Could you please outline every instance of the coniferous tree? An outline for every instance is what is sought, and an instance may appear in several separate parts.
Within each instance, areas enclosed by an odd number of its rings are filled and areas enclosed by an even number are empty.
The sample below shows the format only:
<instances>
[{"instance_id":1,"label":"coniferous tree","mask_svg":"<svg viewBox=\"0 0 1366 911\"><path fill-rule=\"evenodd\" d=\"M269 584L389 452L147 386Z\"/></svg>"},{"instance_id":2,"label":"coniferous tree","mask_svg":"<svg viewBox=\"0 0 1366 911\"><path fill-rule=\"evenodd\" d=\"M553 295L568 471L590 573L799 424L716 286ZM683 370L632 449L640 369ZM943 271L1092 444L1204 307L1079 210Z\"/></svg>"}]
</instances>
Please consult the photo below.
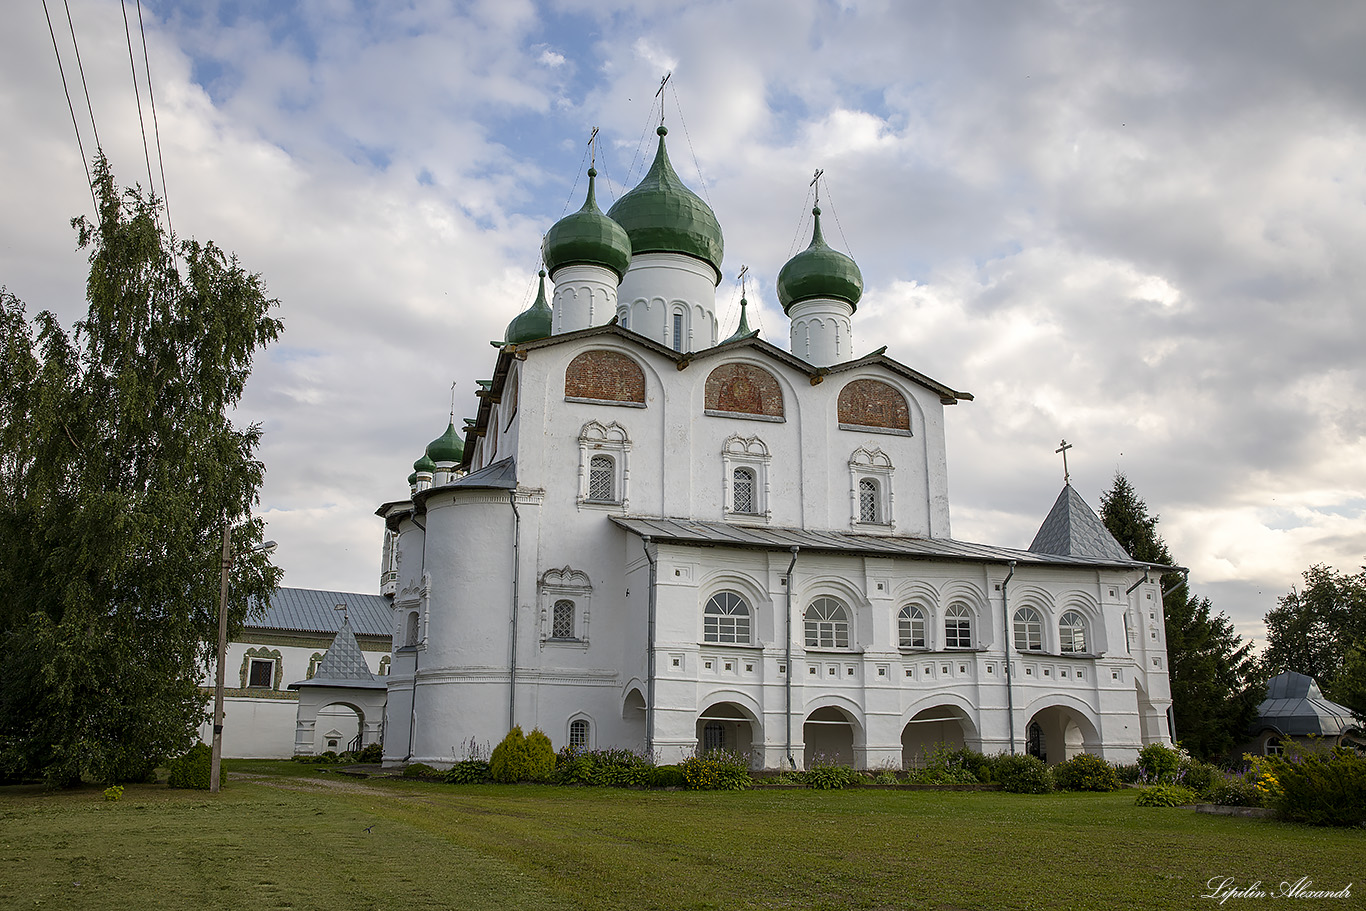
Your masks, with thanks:
<instances>
[{"instance_id":1,"label":"coniferous tree","mask_svg":"<svg viewBox=\"0 0 1366 911\"><path fill-rule=\"evenodd\" d=\"M0 643L8 665L0 681L0 777L41 777L66 785L85 777L106 781L138 779L168 756L188 748L207 709L199 684L216 642L222 530L225 520L233 526L234 567L230 601L231 626L239 628L251 598L266 599L280 578L264 554L248 552L263 536L263 524L251 515L265 468L256 458L260 427L236 428L227 416L243 394L254 351L277 338L281 328L260 280L212 244L184 241L175 246L158 225L159 203L135 190L119 191L105 161L96 161L97 219L73 219L81 246L89 249L88 315L69 332L46 310L29 321L21 301L0 290Z\"/></svg>"},{"instance_id":2,"label":"coniferous tree","mask_svg":"<svg viewBox=\"0 0 1366 911\"><path fill-rule=\"evenodd\" d=\"M1197 757L1215 759L1242 742L1264 693L1264 686L1251 654L1252 644L1243 642L1225 613L1215 613L1209 598L1197 598L1189 592L1182 574L1173 572L1161 576L1169 677L1172 694L1174 723L1178 740ZM1109 491L1101 495L1101 518L1111 533L1134 559L1168 566L1176 565L1157 529L1159 517L1148 513L1147 507L1123 474L1117 474Z\"/></svg>"}]
</instances>

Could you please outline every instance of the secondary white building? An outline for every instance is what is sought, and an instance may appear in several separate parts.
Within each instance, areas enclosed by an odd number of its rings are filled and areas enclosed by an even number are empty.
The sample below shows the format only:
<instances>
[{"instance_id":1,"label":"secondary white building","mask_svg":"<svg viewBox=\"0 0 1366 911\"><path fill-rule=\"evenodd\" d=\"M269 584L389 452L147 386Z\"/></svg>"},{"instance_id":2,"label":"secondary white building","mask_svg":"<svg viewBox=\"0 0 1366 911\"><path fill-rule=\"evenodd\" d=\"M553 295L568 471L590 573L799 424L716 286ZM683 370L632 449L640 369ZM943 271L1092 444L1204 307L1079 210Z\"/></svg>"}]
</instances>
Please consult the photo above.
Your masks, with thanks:
<instances>
[{"instance_id":1,"label":"secondary white building","mask_svg":"<svg viewBox=\"0 0 1366 911\"><path fill-rule=\"evenodd\" d=\"M450 764L474 742L495 745L513 724L545 730L555 744L646 749L664 763L713 747L745 751L757 767L804 766L821 754L862 767L903 766L942 743L991 752L1027 749L1055 762L1081 750L1127 762L1148 742L1169 742L1169 692L1158 576L1127 556L1071 486L1065 487L1028 551L966 543L951 537L944 408L972 398L878 351L856 358L854 332L863 279L855 263L823 240L818 208L811 245L782 268L777 290L792 327L787 351L741 327L724 341L715 313L723 245L716 216L672 171L661 126L657 156L645 179L604 214L597 208L592 169L585 207L557 223L545 239L541 294L511 325L461 440L453 423L416 464L407 499L380 507L386 525L383 592L393 598L393 654L384 727L385 761Z\"/></svg>"}]
</instances>

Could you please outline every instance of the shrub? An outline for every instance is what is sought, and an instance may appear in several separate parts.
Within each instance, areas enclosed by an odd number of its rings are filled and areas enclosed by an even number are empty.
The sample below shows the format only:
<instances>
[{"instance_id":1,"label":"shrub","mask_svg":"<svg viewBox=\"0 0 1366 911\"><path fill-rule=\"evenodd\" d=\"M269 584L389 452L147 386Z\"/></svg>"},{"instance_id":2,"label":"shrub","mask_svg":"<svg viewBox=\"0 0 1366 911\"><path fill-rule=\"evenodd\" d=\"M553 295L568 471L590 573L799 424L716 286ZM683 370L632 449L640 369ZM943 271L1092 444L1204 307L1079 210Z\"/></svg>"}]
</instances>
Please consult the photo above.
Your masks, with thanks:
<instances>
[{"instance_id":1,"label":"shrub","mask_svg":"<svg viewBox=\"0 0 1366 911\"><path fill-rule=\"evenodd\" d=\"M840 765L833 760L829 760L823 757L818 757L802 776L803 782L807 788L828 790L829 789L841 789L855 784L858 776L852 768Z\"/></svg>"},{"instance_id":2,"label":"shrub","mask_svg":"<svg viewBox=\"0 0 1366 911\"><path fill-rule=\"evenodd\" d=\"M1337 748L1329 752L1320 751L1279 757L1268 763L1277 777L1281 792L1275 803L1280 817L1293 821L1322 826L1357 826L1366 824L1366 758L1345 748Z\"/></svg>"},{"instance_id":3,"label":"shrub","mask_svg":"<svg viewBox=\"0 0 1366 911\"><path fill-rule=\"evenodd\" d=\"M490 780L490 763L479 759L468 759L455 763L449 770L444 773L444 782L452 784L473 784L482 783Z\"/></svg>"},{"instance_id":4,"label":"shrub","mask_svg":"<svg viewBox=\"0 0 1366 911\"><path fill-rule=\"evenodd\" d=\"M443 780L443 773L428 764L418 762L414 762L407 765L403 770L402 777L409 779L415 779L427 781L438 781Z\"/></svg>"},{"instance_id":5,"label":"shrub","mask_svg":"<svg viewBox=\"0 0 1366 911\"><path fill-rule=\"evenodd\" d=\"M874 783L880 785L898 785L900 781L896 772L889 769L884 769L876 774L873 779Z\"/></svg>"},{"instance_id":6,"label":"shrub","mask_svg":"<svg viewBox=\"0 0 1366 911\"><path fill-rule=\"evenodd\" d=\"M930 784L976 783L980 780L976 772L980 770L985 772L990 763L985 757L965 748L954 749L940 743L929 755L920 757L920 767L912 770L908 773L908 781Z\"/></svg>"},{"instance_id":7,"label":"shrub","mask_svg":"<svg viewBox=\"0 0 1366 911\"><path fill-rule=\"evenodd\" d=\"M1122 784L1134 784L1139 783L1142 771L1137 763L1129 764L1115 764L1114 768L1119 780Z\"/></svg>"},{"instance_id":8,"label":"shrub","mask_svg":"<svg viewBox=\"0 0 1366 911\"><path fill-rule=\"evenodd\" d=\"M169 768L168 787L206 790L210 789L212 750L207 744L198 743L182 756L171 761Z\"/></svg>"},{"instance_id":9,"label":"shrub","mask_svg":"<svg viewBox=\"0 0 1366 911\"><path fill-rule=\"evenodd\" d=\"M1218 785L1224 782L1224 774L1217 766L1197 760L1189 759L1182 762L1176 777L1176 782L1190 789L1199 795L1207 794Z\"/></svg>"},{"instance_id":10,"label":"shrub","mask_svg":"<svg viewBox=\"0 0 1366 911\"><path fill-rule=\"evenodd\" d=\"M1135 800L1136 806L1163 807L1171 807L1188 805L1196 802L1197 797L1195 793L1184 786L1173 784L1161 784L1148 787L1141 790Z\"/></svg>"},{"instance_id":11,"label":"shrub","mask_svg":"<svg viewBox=\"0 0 1366 911\"><path fill-rule=\"evenodd\" d=\"M1038 794L1047 793L1053 790L1053 779L1049 768L1040 758L1027 754L1018 754L1014 755L1002 754L993 762L993 776L1002 789L1008 792Z\"/></svg>"},{"instance_id":12,"label":"shrub","mask_svg":"<svg viewBox=\"0 0 1366 911\"><path fill-rule=\"evenodd\" d=\"M519 726L514 726L499 745L494 748L490 761L490 772L493 781L500 783L514 783L530 779L531 769L525 736Z\"/></svg>"},{"instance_id":13,"label":"shrub","mask_svg":"<svg viewBox=\"0 0 1366 911\"><path fill-rule=\"evenodd\" d=\"M548 736L539 729L535 729L526 737L525 746L527 765L527 780L540 782L552 780L556 762L556 754Z\"/></svg>"},{"instance_id":14,"label":"shrub","mask_svg":"<svg viewBox=\"0 0 1366 911\"><path fill-rule=\"evenodd\" d=\"M360 763L373 764L382 762L383 758L383 744L377 741L370 744L365 747L355 755L355 761Z\"/></svg>"},{"instance_id":15,"label":"shrub","mask_svg":"<svg viewBox=\"0 0 1366 911\"><path fill-rule=\"evenodd\" d=\"M1254 784L1240 778L1216 783L1204 796L1212 803L1224 806L1239 806L1256 807L1262 805L1261 797Z\"/></svg>"},{"instance_id":16,"label":"shrub","mask_svg":"<svg viewBox=\"0 0 1366 911\"><path fill-rule=\"evenodd\" d=\"M592 786L631 787L648 786L651 780L652 766L644 756L625 749L613 749L590 751L566 746L558 754L552 781L563 784L580 784Z\"/></svg>"},{"instance_id":17,"label":"shrub","mask_svg":"<svg viewBox=\"0 0 1366 911\"><path fill-rule=\"evenodd\" d=\"M1181 752L1159 743L1153 743L1146 746L1140 751L1138 763L1140 774L1140 781L1159 784L1174 782L1180 769L1182 758Z\"/></svg>"},{"instance_id":18,"label":"shrub","mask_svg":"<svg viewBox=\"0 0 1366 911\"><path fill-rule=\"evenodd\" d=\"M120 800L124 792L124 787L119 785L113 785L104 790L104 796L107 801L116 801Z\"/></svg>"},{"instance_id":19,"label":"shrub","mask_svg":"<svg viewBox=\"0 0 1366 911\"><path fill-rule=\"evenodd\" d=\"M692 790L742 790L751 786L752 779L749 773L749 758L742 754L724 750L714 750L700 756L694 755L680 764L686 787Z\"/></svg>"},{"instance_id":20,"label":"shrub","mask_svg":"<svg viewBox=\"0 0 1366 911\"><path fill-rule=\"evenodd\" d=\"M682 766L677 765L667 765L652 768L650 779L650 786L656 788L681 788L688 787Z\"/></svg>"},{"instance_id":21,"label":"shrub","mask_svg":"<svg viewBox=\"0 0 1366 911\"><path fill-rule=\"evenodd\" d=\"M1052 770L1055 784L1059 790L1074 791L1098 791L1105 792L1117 790L1122 787L1121 783L1114 767L1100 757L1083 753L1055 766Z\"/></svg>"}]
</instances>

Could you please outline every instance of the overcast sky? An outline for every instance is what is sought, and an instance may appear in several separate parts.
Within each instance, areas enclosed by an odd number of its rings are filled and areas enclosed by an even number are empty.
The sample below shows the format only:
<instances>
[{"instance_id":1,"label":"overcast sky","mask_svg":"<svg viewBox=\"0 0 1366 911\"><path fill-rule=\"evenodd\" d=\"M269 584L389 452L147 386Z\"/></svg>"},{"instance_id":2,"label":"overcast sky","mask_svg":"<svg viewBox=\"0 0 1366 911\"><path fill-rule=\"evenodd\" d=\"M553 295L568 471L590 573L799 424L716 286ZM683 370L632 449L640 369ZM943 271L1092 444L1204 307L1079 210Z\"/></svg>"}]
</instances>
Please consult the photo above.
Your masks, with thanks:
<instances>
[{"instance_id":1,"label":"overcast sky","mask_svg":"<svg viewBox=\"0 0 1366 911\"><path fill-rule=\"evenodd\" d=\"M1116 471L1124 472L1155 514L1174 557L1246 637L1262 635L1261 617L1313 562L1352 572L1366 560L1366 8L1358 2L726 2L275 3L142 1L170 210L177 233L219 243L264 276L287 330L259 361L238 418L264 424L262 509L288 586L376 591L383 501L405 498L411 464L446 426L451 381L457 382L456 418L475 413L474 380L491 375L494 339L531 298L541 233L582 197L585 141L597 125L604 208L637 180L648 161L659 78L674 72L665 96L672 158L683 180L710 200L725 233L725 277L717 293L723 336L735 329L740 265L750 266L751 321L777 346L789 342L773 279L808 230L812 170L826 169L826 236L858 261L867 287L853 324L859 354L876 348L977 399L946 410L954 537L1025 548L1063 485L1058 440L1068 439L1073 484L1095 509ZM41 2L7 4L0 40L0 282L35 311L52 308L68 323L84 314L85 262L68 222L92 206ZM122 14L117 0L69 0L97 128L120 183L149 185ZM94 141L62 4L49 4L87 155ZM161 188L134 0L128 5L156 187Z\"/></svg>"}]
</instances>

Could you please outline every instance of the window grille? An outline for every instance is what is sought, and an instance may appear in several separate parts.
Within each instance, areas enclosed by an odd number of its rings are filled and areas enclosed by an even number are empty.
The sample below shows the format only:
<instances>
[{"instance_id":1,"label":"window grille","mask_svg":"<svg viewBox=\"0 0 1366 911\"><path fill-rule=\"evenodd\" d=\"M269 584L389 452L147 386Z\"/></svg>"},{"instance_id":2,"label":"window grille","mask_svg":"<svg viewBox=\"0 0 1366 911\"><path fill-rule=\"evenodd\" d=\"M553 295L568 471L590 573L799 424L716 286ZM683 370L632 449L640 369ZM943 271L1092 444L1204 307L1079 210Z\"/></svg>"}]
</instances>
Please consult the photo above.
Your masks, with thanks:
<instances>
[{"instance_id":1,"label":"window grille","mask_svg":"<svg viewBox=\"0 0 1366 911\"><path fill-rule=\"evenodd\" d=\"M587 749L589 744L589 723L582 719L571 722L569 729L569 744L571 748L583 750Z\"/></svg>"},{"instance_id":2,"label":"window grille","mask_svg":"<svg viewBox=\"0 0 1366 911\"><path fill-rule=\"evenodd\" d=\"M573 601L567 600L561 600L554 603L552 625L552 638L559 639L575 639L575 605Z\"/></svg>"},{"instance_id":3,"label":"window grille","mask_svg":"<svg viewBox=\"0 0 1366 911\"><path fill-rule=\"evenodd\" d=\"M752 469L741 467L735 469L733 473L733 510L737 513L752 514L757 512L755 500L755 476Z\"/></svg>"},{"instance_id":4,"label":"window grille","mask_svg":"<svg viewBox=\"0 0 1366 911\"><path fill-rule=\"evenodd\" d=\"M849 648L849 623L847 611L838 601L830 598L818 598L807 608L805 620L805 632L806 646L810 648Z\"/></svg>"},{"instance_id":5,"label":"window grille","mask_svg":"<svg viewBox=\"0 0 1366 911\"><path fill-rule=\"evenodd\" d=\"M608 502L615 502L615 489L614 464L611 456L603 455L595 455L590 458L589 470L588 499L593 501Z\"/></svg>"},{"instance_id":6,"label":"window grille","mask_svg":"<svg viewBox=\"0 0 1366 911\"><path fill-rule=\"evenodd\" d=\"M859 497L860 521L864 523L880 523L880 510L878 485L876 480L869 478L864 478L859 480Z\"/></svg>"},{"instance_id":7,"label":"window grille","mask_svg":"<svg viewBox=\"0 0 1366 911\"><path fill-rule=\"evenodd\" d=\"M750 644L751 621L749 608L743 598L732 592L720 592L709 599L704 610L704 638L706 642L738 644Z\"/></svg>"}]
</instances>

